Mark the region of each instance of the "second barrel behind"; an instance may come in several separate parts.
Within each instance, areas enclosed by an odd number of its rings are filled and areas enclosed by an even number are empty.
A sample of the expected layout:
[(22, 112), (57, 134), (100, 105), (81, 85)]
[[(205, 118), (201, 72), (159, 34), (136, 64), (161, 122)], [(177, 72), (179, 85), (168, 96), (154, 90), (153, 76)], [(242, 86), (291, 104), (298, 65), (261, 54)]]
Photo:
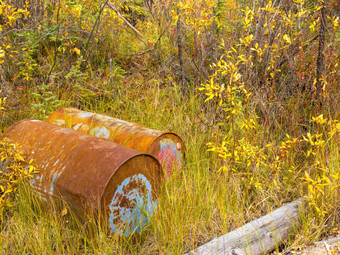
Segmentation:
[(125, 121), (105, 115), (82, 111), (75, 108), (61, 108), (50, 115), (47, 122), (61, 126), (72, 128), (78, 131), (98, 137), (106, 138), (112, 141), (141, 152), (150, 154), (156, 157), (161, 164), (165, 172), (165, 178), (168, 179), (171, 174), (177, 169), (181, 168), (183, 164), (185, 152), (185, 146), (181, 138), (173, 132), (166, 132), (147, 128), (135, 123)]

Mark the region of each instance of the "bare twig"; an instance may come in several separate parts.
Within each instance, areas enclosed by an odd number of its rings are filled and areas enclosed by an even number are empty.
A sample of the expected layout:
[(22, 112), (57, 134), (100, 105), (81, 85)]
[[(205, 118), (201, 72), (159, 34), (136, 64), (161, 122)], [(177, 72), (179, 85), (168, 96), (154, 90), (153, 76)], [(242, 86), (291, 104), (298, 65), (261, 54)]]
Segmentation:
[(317, 65), (316, 90), (316, 98), (317, 100), (321, 92), (322, 87), (321, 89), (322, 84), (321, 83), (321, 79), (324, 67), (324, 55), (323, 55), (325, 44), (326, 21), (325, 19), (325, 5), (323, 2), (320, 15), (320, 22), (319, 41), (319, 46), (317, 60)]
[(117, 15), (123, 20), (125, 24), (129, 27), (137, 34), (142, 38), (144, 37), (131, 23), (122, 16), (114, 4), (110, 2), (108, 2), (107, 5), (116, 12)]
[[(104, 2), (104, 3), (101, 7), (97, 17), (93, 26), (90, 34), (84, 47), (85, 50), (87, 48), (91, 38), (92, 38), (92, 37), (94, 33), (95, 28), (97, 25), (99, 19), (104, 9), (108, 2), (108, 0)], [(87, 60), (87, 59), (89, 55), (90, 54), (86, 54), (85, 60)]]

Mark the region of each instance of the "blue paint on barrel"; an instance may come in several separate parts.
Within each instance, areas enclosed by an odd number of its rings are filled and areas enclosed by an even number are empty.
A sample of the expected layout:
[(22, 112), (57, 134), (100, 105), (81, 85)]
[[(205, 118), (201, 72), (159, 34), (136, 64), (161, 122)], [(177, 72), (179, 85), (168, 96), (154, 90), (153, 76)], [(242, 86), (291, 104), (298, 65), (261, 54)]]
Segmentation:
[[(41, 173), (40, 175), (36, 175), (35, 177), (30, 180), (31, 185), (34, 187), (34, 186), (38, 186), (40, 184), (36, 184), (36, 180), (37, 182), (41, 182), (43, 178), (43, 176)], [(36, 193), (39, 198), (45, 201), (47, 201), (47, 198), (41, 194), (43, 194), (43, 193), (47, 194), (51, 194), (51, 193), (47, 191), (44, 189), (45, 190), (41, 190)]]
[(85, 113), (80, 113), (82, 114), (78, 115), (84, 118), (90, 117), (94, 115), (94, 113), (92, 112), (83, 112)]
[(54, 188), (54, 183), (58, 176), (57, 172), (56, 174), (55, 172), (52, 177), (52, 181), (50, 185), (50, 189), (52, 194), (53, 194)]
[[(111, 232), (117, 232), (121, 235), (127, 236), (135, 232), (140, 233), (149, 220), (158, 201), (152, 201), (152, 188), (150, 183), (143, 174), (137, 174), (127, 178), (120, 184), (115, 193), (109, 207), (110, 211), (109, 222), (111, 228)], [(122, 227), (122, 223), (124, 223), (124, 228)]]

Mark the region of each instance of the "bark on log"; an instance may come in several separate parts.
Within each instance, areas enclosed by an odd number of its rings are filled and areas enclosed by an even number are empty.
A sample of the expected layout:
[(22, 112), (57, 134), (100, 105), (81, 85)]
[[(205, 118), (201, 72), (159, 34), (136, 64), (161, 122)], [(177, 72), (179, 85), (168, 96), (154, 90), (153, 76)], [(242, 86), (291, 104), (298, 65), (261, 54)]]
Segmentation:
[(299, 199), (280, 208), (271, 213), (249, 223), (231, 232), (209, 242), (186, 254), (195, 254), (240, 255), (250, 254), (253, 255), (265, 254), (273, 250), (287, 240), (289, 236), (293, 233), (299, 222), (300, 216), (299, 212), (303, 206), (303, 200)]

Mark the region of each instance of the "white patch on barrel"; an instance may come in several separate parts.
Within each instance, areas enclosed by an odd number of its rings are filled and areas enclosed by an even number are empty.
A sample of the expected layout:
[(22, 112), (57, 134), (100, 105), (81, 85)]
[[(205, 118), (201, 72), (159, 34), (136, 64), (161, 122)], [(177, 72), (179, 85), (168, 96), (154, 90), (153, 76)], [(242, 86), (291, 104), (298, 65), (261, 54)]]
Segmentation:
[(76, 124), (73, 128), (74, 130), (78, 130), (82, 125), (82, 123), (80, 123)]
[(79, 116), (85, 118), (93, 116), (95, 114), (92, 112), (83, 112), (85, 113), (80, 113)]
[[(126, 178), (118, 187), (109, 206), (110, 211), (109, 222), (111, 228), (111, 232), (117, 232), (121, 235), (127, 236), (135, 232), (140, 233), (142, 229), (147, 223), (153, 213), (154, 208), (157, 203), (157, 199), (154, 203), (152, 200), (152, 188), (150, 183), (143, 174), (138, 174)], [(125, 204), (123, 205), (120, 203), (124, 200)], [(133, 186), (126, 190), (128, 188), (129, 184)], [(120, 225), (125, 222), (124, 226)]]
[(50, 122), (53, 124), (60, 126), (65, 126), (65, 120), (63, 119), (54, 119)]
[(107, 128), (98, 126), (99, 127), (95, 127), (91, 129), (90, 134), (91, 135), (102, 138), (109, 138), (110, 136), (110, 132)]

